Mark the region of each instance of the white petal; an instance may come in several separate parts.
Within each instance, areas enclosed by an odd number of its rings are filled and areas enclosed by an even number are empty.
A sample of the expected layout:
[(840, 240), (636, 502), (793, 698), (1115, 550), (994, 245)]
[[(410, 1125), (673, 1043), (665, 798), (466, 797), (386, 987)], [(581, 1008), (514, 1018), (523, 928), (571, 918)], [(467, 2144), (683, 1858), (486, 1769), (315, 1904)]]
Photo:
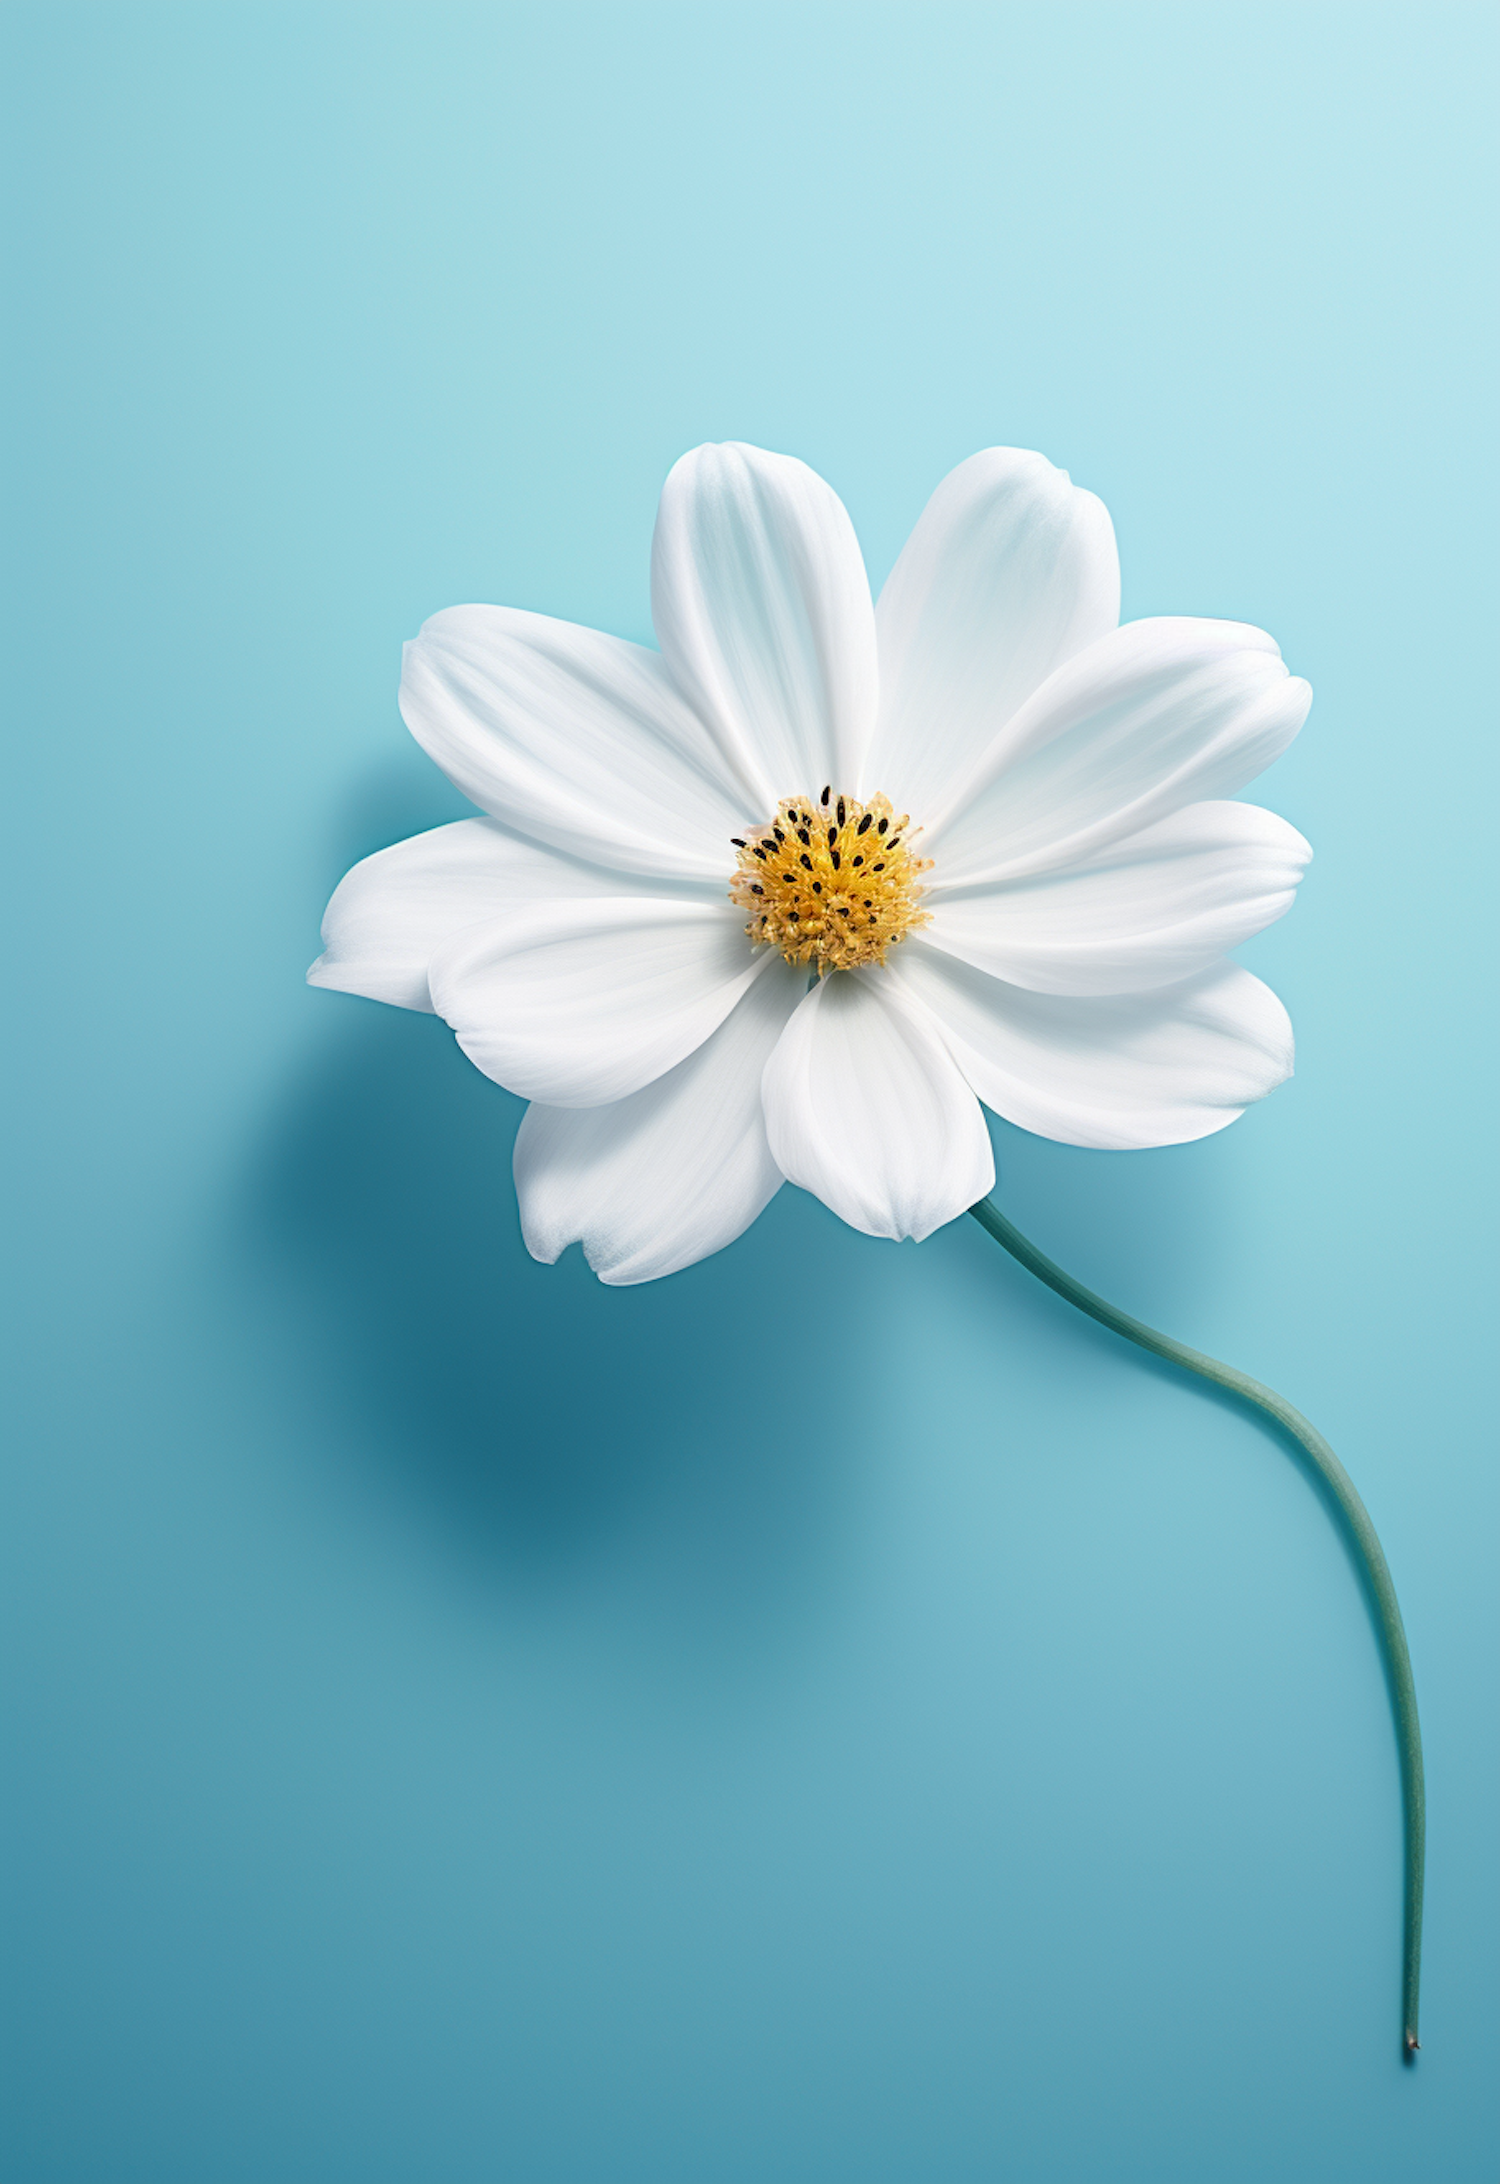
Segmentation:
[(523, 1097), (561, 1106), (589, 1107), (624, 1098), (660, 1076), (703, 1043), (771, 959), (765, 951), (752, 952), (739, 914), (731, 905), (640, 896), (552, 901), (465, 930), (439, 945), (428, 966), (433, 1006), (453, 1028), (463, 1049), (483, 1072)]
[(431, 618), (405, 649), (400, 699), (404, 720), (420, 744), (467, 796), (505, 824), (578, 857), (653, 876), (725, 877), (734, 869), (730, 840), (758, 811), (674, 686), (657, 653), (613, 637), (548, 617), (495, 606), (455, 606)]
[(1284, 1008), (1272, 991), (1238, 965), (1226, 961), (1190, 980), (1141, 994), (1086, 999), (1039, 994), (1010, 986), (914, 940), (903, 943), (892, 971), (902, 991), (928, 1005), (973, 1090), (999, 1115), (1040, 1135), (1073, 1144), (1108, 1149), (1139, 1148), (1191, 1141), (1221, 1129), (1291, 1074), (1293, 1056), (1292, 1030)]
[(936, 1033), (920, 1012), (903, 1006), (880, 969), (832, 974), (806, 995), (766, 1067), (763, 1083), (768, 1138), (777, 1164), (792, 1181), (813, 1192), (849, 1225), (875, 1236), (922, 1239), (987, 1194), (995, 1178), (990, 1141), (976, 1100)]
[(1187, 618), (1163, 618), (1124, 625), (1057, 670), (1003, 729), (969, 783), (945, 812), (931, 816), (921, 848), (938, 862), (933, 881), (945, 887), (1015, 879), (1083, 859), (1193, 801), (1233, 794), (1279, 755), (1299, 731), (1312, 699), (1307, 683), (1290, 677), (1272, 638), (1244, 624)]
[(938, 485), (884, 587), (877, 608), (880, 690), (879, 721), (866, 769), (868, 790), (883, 790), (920, 821), (940, 811), (976, 765), (1001, 727), (1052, 671), (1118, 623), (1121, 581), (1113, 528), (1104, 505), (1035, 452), (992, 447), (968, 459)]
[(430, 1013), (427, 965), (438, 944), (468, 926), (546, 898), (630, 894), (650, 884), (576, 860), (512, 833), (491, 819), (472, 819), (450, 823), (377, 852), (352, 868), (333, 893), (322, 924), (325, 951), (306, 974), (310, 983)]
[(1234, 801), (1196, 803), (1100, 852), (1083, 865), (975, 892), (935, 897), (925, 941), (1000, 979), (1043, 993), (1089, 995), (1139, 991), (1193, 976), (1288, 910), (1312, 850), (1298, 832), (1276, 814)]
[(775, 958), (718, 1028), (693, 1054), (645, 1088), (608, 1106), (579, 1110), (533, 1104), (526, 1112), (515, 1145), (515, 1174), (525, 1241), (533, 1257), (551, 1264), (571, 1242), (582, 1241), (589, 1265), (608, 1284), (634, 1284), (669, 1274), (721, 1249), (748, 1228), (783, 1182), (766, 1140), (759, 1084), (765, 1063), (805, 988), (805, 975)]
[(691, 705), (710, 724), (767, 817), (781, 797), (817, 795), (825, 784), (852, 786), (873, 726), (876, 672), (873, 606), (860, 550), (848, 515), (830, 487), (803, 462), (738, 443), (698, 447), (676, 463), (663, 489), (652, 553), (652, 613), (663, 656)]

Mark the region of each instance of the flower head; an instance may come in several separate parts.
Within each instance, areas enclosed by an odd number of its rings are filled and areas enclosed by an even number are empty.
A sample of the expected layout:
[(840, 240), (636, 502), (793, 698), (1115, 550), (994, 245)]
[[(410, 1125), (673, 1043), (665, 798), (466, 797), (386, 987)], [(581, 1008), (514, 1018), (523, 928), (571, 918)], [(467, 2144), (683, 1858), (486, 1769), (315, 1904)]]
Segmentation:
[(405, 650), (401, 710), (415, 738), (484, 813), (394, 845), (353, 868), (331, 899), (312, 982), (443, 1015), (480, 1069), (531, 1102), (516, 1141), (515, 1172), (527, 1247), (548, 1262), (577, 1239), (604, 1281), (634, 1283), (679, 1269), (731, 1242), (790, 1178), (868, 1234), (923, 1237), (988, 1193), (995, 1173), (980, 1102), (1033, 1132), (1079, 1145), (1125, 1148), (1184, 1142), (1222, 1128), (1291, 1071), (1291, 1027), (1277, 998), (1225, 953), (1288, 908), (1310, 850), (1286, 821), (1230, 798), (1293, 740), (1311, 700), (1264, 632), (1233, 622), (1163, 617), (1118, 627), (1119, 570), (1108, 512), (1037, 454), (992, 448), (962, 463), (936, 491), (875, 604), (849, 518), (827, 483), (795, 459), (731, 443), (695, 449), (668, 476), (653, 543), (652, 602), (660, 652), (522, 610), (466, 605), (435, 615)]

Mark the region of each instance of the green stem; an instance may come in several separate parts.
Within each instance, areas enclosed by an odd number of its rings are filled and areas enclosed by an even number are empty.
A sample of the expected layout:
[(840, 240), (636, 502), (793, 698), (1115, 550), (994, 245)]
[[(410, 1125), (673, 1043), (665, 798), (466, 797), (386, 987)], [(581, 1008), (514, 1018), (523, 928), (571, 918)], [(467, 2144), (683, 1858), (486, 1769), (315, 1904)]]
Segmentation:
[(1343, 1466), (1315, 1428), (1281, 1396), (1243, 1373), (1162, 1334), (1112, 1306), (1071, 1277), (1030, 1243), (988, 1198), (968, 1209), (988, 1234), (1033, 1275), (1081, 1311), (1138, 1346), (1217, 1385), (1270, 1418), (1300, 1448), (1338, 1509), (1374, 1606), (1395, 1721), (1401, 1771), (1405, 1832), (1405, 1903), (1403, 1973), (1403, 2053), (1409, 2062), (1418, 2048), (1418, 2012), (1425, 1845), (1425, 1802), (1420, 1727), (1408, 1649), (1399, 1607), (1386, 1560), (1367, 1511)]

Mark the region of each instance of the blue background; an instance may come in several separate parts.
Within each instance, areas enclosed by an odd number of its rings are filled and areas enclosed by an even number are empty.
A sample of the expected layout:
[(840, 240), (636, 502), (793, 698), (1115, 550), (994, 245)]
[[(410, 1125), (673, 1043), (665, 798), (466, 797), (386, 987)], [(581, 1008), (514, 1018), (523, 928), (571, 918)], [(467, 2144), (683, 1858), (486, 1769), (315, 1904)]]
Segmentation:
[[(1495, 1556), (1486, 1190), (1494, 1057), (1477, 1021), (1494, 970), (1477, 877), (1493, 857), (1495, 451), (1489, 420), (1489, 10), (1346, 8), (24, 8), (14, 13), (18, 509), (7, 668), (19, 898), (8, 923), (23, 1234), (8, 1325), (23, 1383), (12, 1487), (9, 2179), (45, 2184), (661, 2184), (1489, 2180), (1496, 2174)], [(394, 704), (399, 641), (445, 603), (496, 598), (644, 638), (654, 498), (679, 451), (730, 435), (801, 454), (845, 495), (878, 582), (938, 477), (981, 444), (1037, 446), (1106, 498), (1122, 539), (1126, 613), (1222, 613), (1266, 625), (1319, 694), (1305, 737), (1257, 790), (1318, 848), (1298, 910), (1244, 952), (1293, 1010), (1300, 1074), (1223, 1137), (1155, 1154), (1090, 1154), (997, 1126), (1002, 1201), (1047, 1250), (1123, 1304), (1284, 1389), (1346, 1456), (1385, 1540), (1408, 1620), (1428, 1742), (1431, 1834), (1424, 2057), (1398, 2061), (1399, 1833), (1393, 1737), (1367, 1613), (1325, 1511), (1279, 1445), (1067, 1311), (962, 1221), (919, 1248), (863, 1240), (791, 1189), (729, 1253), (659, 1285), (618, 1293), (524, 1255), (508, 1175), (518, 1105), (466, 1066), (441, 1024), (302, 986), (327, 891), (357, 856), (465, 808), (405, 738)]]

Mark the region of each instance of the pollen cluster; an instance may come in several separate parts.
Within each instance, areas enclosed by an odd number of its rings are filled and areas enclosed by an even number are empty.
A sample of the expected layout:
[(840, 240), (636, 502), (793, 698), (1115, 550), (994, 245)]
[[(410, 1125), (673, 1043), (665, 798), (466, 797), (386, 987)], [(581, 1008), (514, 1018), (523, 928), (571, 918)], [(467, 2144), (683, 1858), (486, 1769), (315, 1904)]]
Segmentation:
[(740, 866), (730, 887), (731, 899), (748, 913), (746, 932), (753, 943), (777, 946), (789, 962), (816, 967), (818, 975), (884, 960), (888, 948), (928, 921), (918, 878), (932, 862), (913, 855), (907, 841), (908, 814), (897, 815), (887, 798), (879, 794), (867, 804), (824, 787), (820, 800), (784, 799), (773, 821), (734, 840)]

